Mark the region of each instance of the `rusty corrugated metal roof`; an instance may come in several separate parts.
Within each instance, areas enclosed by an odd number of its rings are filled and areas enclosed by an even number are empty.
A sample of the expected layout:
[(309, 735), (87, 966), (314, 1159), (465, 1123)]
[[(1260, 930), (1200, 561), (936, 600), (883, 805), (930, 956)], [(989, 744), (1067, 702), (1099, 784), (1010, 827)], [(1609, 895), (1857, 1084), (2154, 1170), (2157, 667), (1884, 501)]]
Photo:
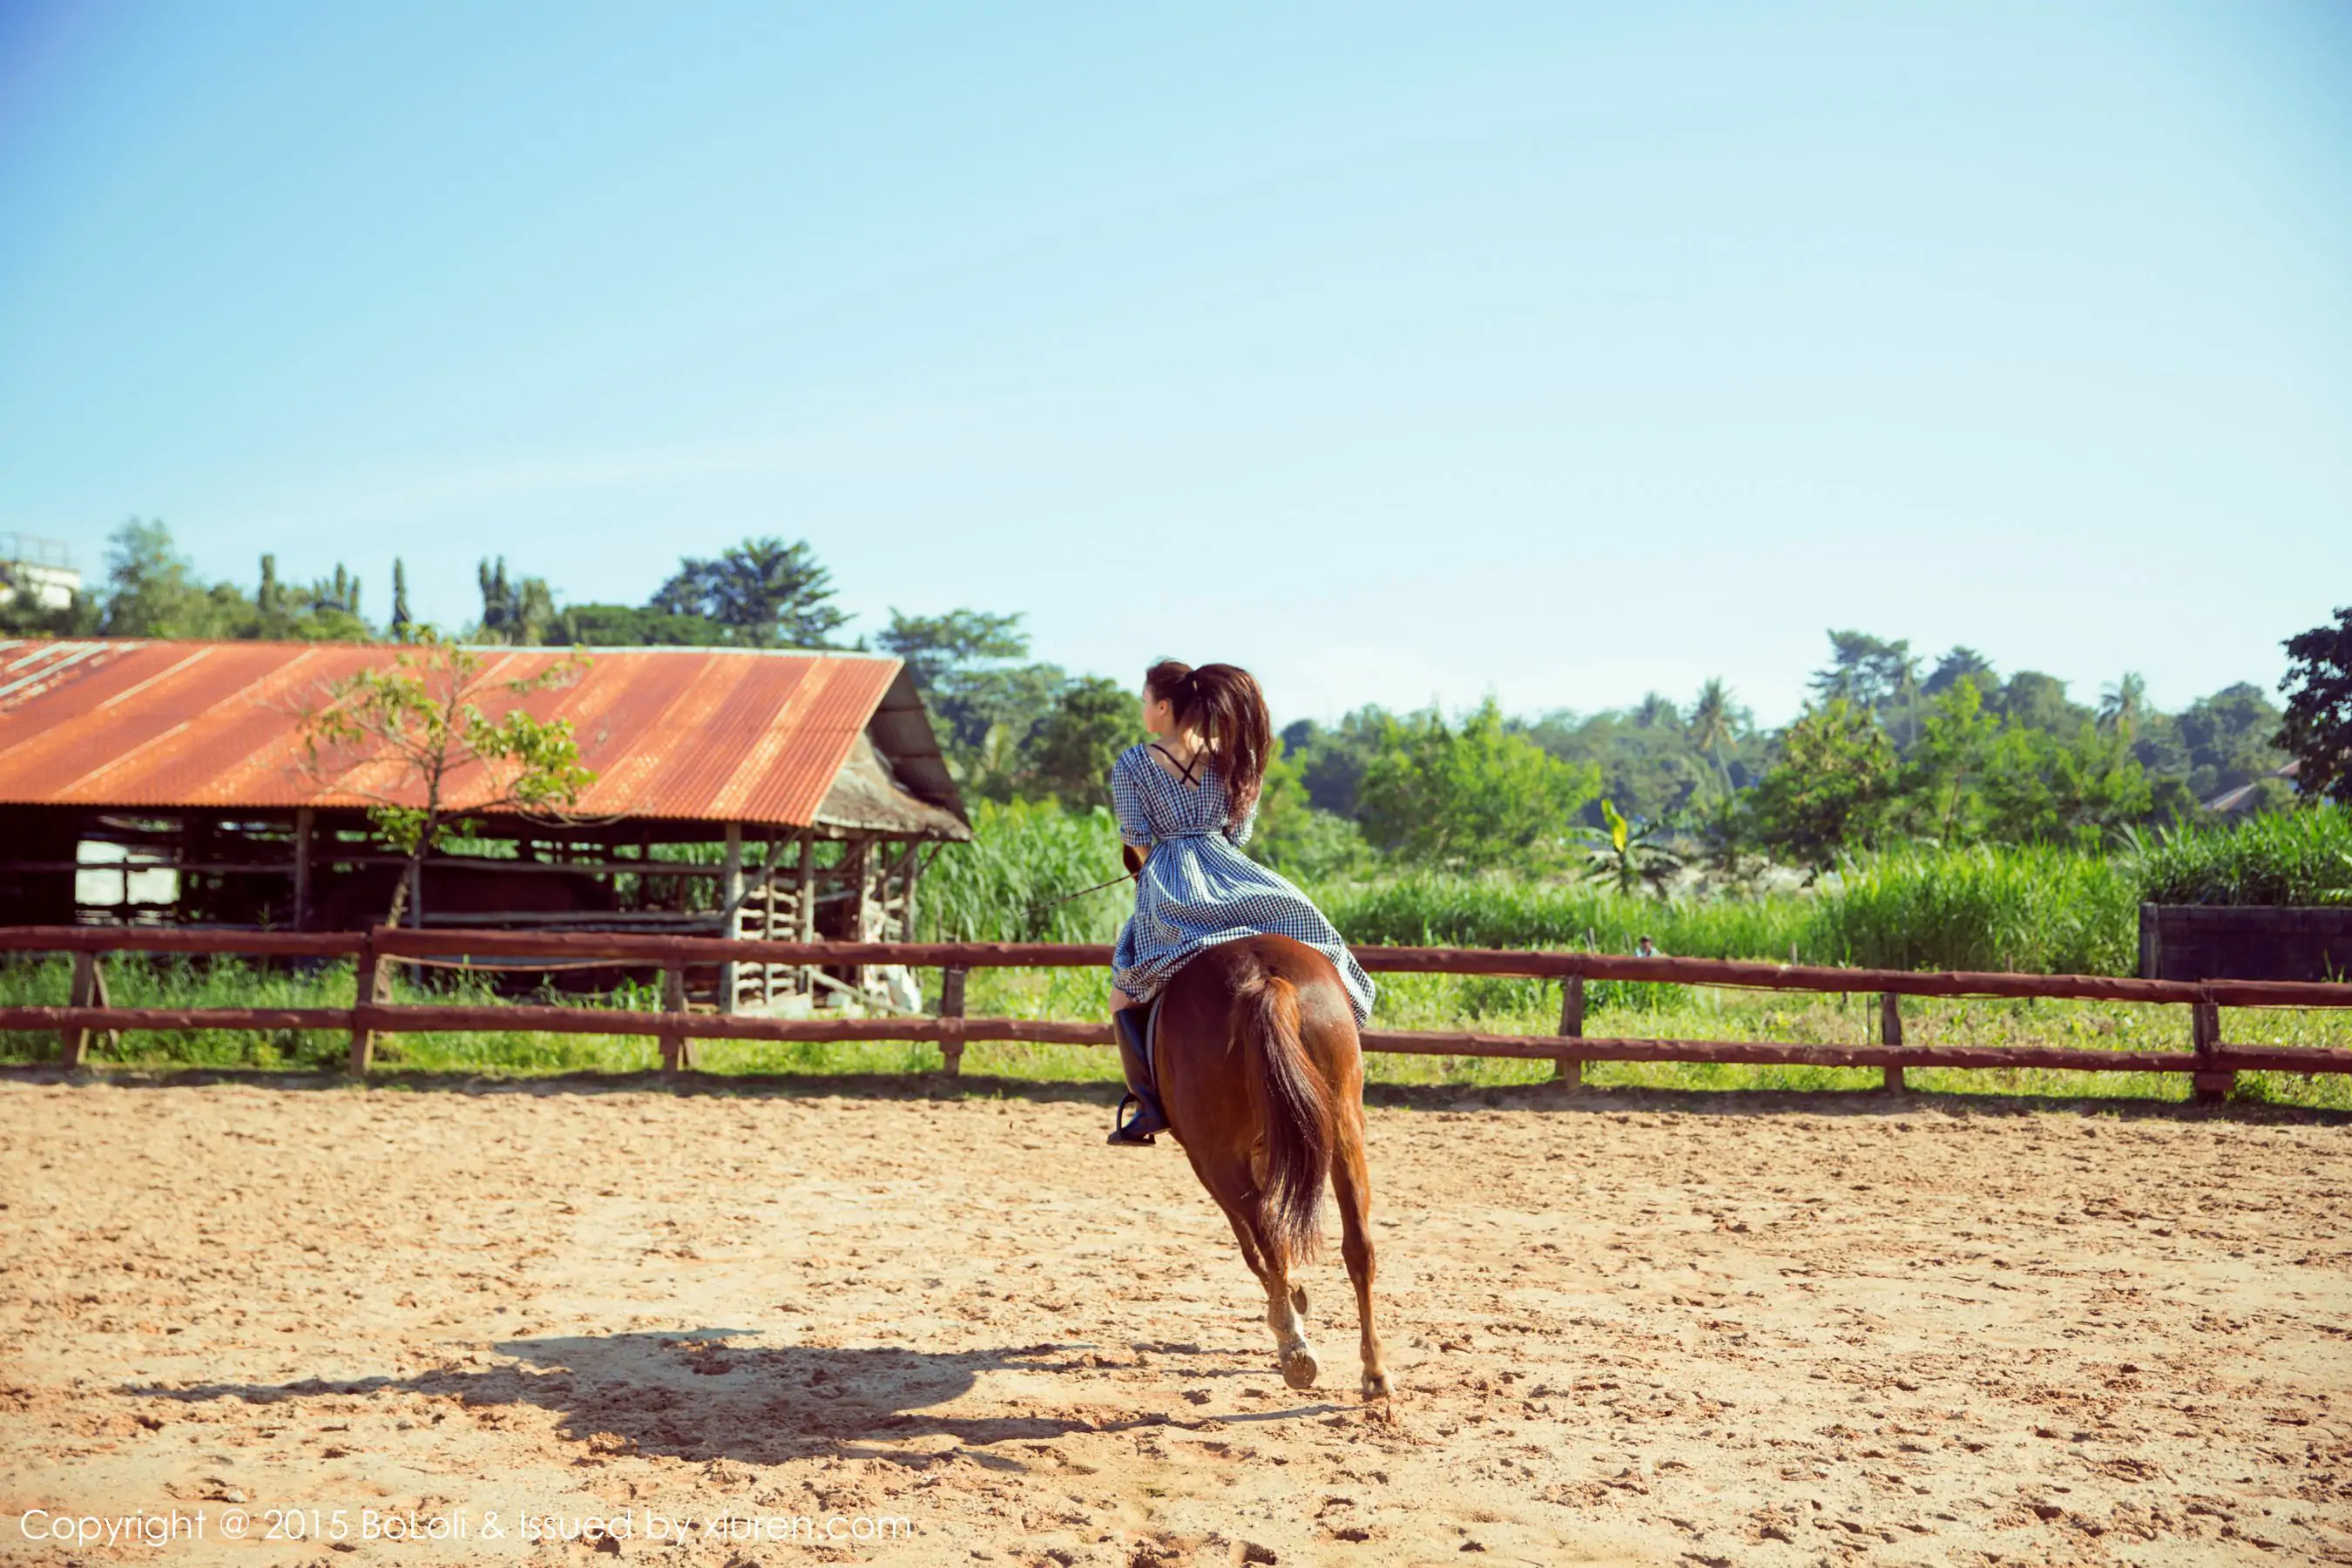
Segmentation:
[[(303, 768), (299, 738), (303, 711), (324, 703), (330, 685), (365, 668), (387, 668), (403, 650), (381, 645), (0, 640), (0, 804), (192, 808), (362, 805), (384, 783), (384, 770), (334, 758), (322, 780)], [(584, 764), (599, 775), (575, 808), (578, 814), (809, 826), (852, 747), (901, 669), (900, 660), (866, 656), (714, 649), (600, 649), (573, 684), (514, 699), (501, 683), (546, 670), (565, 650), (484, 647), (475, 701), (495, 720), (510, 706), (572, 722)], [(489, 783), (476, 767), (452, 780), (451, 806), (482, 801)]]

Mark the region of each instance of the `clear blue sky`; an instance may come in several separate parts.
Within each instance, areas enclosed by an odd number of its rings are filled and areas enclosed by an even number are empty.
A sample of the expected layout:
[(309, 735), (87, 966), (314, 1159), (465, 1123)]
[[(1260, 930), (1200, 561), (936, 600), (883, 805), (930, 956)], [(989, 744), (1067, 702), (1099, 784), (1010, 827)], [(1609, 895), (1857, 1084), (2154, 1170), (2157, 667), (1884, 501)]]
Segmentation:
[(1791, 715), (1833, 624), (1984, 651), (2069, 679), (2078, 698), (2135, 668), (2164, 705), (2284, 668), (2278, 640), (2352, 599), (2352, 7), (2336, 4), (1245, 6), (66, 3), (0, 2), (0, 528), (64, 538), (90, 569), (124, 517), (163, 518), (207, 574), (250, 581), (262, 551), (304, 579), (351, 563), (381, 616), (396, 552), (422, 616), (463, 623), (485, 552), (577, 598), (641, 602), (677, 559), (758, 532), (811, 539), (867, 631), (895, 606), (1026, 611), (1040, 657), (1125, 679), (1160, 654), (1250, 664), (1286, 718), (1378, 702), (1596, 708), (1726, 675), (1767, 721)]

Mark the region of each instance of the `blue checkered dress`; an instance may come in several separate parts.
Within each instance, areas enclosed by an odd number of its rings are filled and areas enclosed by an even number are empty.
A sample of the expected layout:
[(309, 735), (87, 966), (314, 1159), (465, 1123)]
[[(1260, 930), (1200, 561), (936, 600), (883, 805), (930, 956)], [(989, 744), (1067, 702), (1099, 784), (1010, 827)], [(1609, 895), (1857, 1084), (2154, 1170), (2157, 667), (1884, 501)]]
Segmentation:
[(1113, 804), (1124, 843), (1150, 851), (1138, 883), (1137, 908), (1119, 935), (1114, 956), (1114, 984), (1129, 994), (1149, 1001), (1188, 960), (1211, 945), (1263, 933), (1286, 935), (1318, 950), (1332, 961), (1348, 990), (1359, 1026), (1369, 1018), (1375, 994), (1373, 984), (1329, 921), (1306, 895), (1281, 876), (1244, 855), (1256, 811), (1233, 823), (1224, 784), (1204, 756), (1195, 785), (1160, 766), (1149, 746), (1138, 744), (1118, 756), (1109, 777)]

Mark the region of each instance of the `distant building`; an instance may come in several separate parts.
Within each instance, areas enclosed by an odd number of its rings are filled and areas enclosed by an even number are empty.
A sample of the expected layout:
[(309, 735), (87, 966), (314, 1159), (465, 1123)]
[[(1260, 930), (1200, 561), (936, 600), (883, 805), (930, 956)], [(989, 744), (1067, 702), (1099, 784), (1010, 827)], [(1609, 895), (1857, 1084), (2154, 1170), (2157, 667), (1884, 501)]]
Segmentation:
[[(436, 928), (647, 931), (778, 940), (902, 940), (914, 936), (921, 870), (942, 843), (970, 839), (962, 804), (910, 677), (899, 659), (862, 654), (677, 647), (596, 650), (578, 681), (516, 700), (539, 719), (568, 719), (594, 782), (562, 821), (485, 813), (462, 848), (427, 858), (404, 921)], [(404, 866), (370, 834), (364, 806), (386, 783), (364, 764), (322, 777), (302, 764), (299, 716), (336, 681), (391, 661), (400, 650), (386, 646), (116, 639), (0, 640), (0, 924), (136, 923), (305, 930), (355, 930), (383, 921)], [(725, 1011), (793, 1012), (845, 999), (903, 1006), (907, 978), (866, 966), (707, 965), (689, 979), (703, 1004)], [(485, 681), (531, 676), (567, 650), (492, 647)], [(460, 812), (479, 779), (453, 774), (446, 803)]]
[(2263, 785), (2268, 779), (2285, 780), (2291, 788), (2300, 791), (2296, 782), (2299, 770), (2299, 760), (2292, 760), (2261, 778), (2236, 787), (2204, 802), (2205, 808), (2219, 815), (2239, 815), (2261, 807), (2265, 795)]
[(0, 533), (0, 605), (23, 605), (48, 610), (66, 610), (81, 589), (82, 578), (62, 542), (16, 533)]

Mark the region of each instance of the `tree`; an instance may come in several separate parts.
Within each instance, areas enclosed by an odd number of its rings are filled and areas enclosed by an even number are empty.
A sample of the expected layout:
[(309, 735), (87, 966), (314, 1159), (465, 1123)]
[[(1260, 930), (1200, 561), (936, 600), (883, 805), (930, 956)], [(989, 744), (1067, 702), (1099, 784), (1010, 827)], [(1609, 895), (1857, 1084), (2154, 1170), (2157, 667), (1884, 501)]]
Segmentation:
[(1059, 798), (1065, 805), (1078, 808), (1111, 805), (1108, 776), (1118, 755), (1137, 741), (1139, 731), (1137, 698), (1118, 682), (1103, 677), (1084, 677), (1068, 684), (1039, 727), (1029, 749), (1029, 778), (1033, 787)]
[(1647, 693), (1633, 711), (1633, 721), (1638, 728), (1678, 730), (1682, 727), (1682, 715), (1673, 702), (1662, 694), (1654, 690)]
[[(1318, 880), (1360, 873), (1373, 858), (1360, 827), (1353, 820), (1315, 806), (1286, 742), (1277, 736), (1262, 785), (1257, 817), (1246, 852), (1253, 858), (1292, 877)], [(1312, 721), (1300, 721), (1285, 729), (1287, 735), (1305, 723), (1312, 733)]]
[(2103, 731), (2116, 734), (2127, 744), (2135, 740), (2146, 710), (2146, 680), (2139, 673), (2126, 671), (2116, 683), (2103, 689), (2098, 712), (2098, 721)]
[(1813, 674), (1809, 683), (1822, 700), (1843, 699), (1858, 706), (1874, 708), (1889, 700), (1903, 689), (1910, 664), (1907, 638), (1890, 641), (1853, 630), (1827, 632), (1832, 646), (1832, 663)]
[(1894, 746), (1872, 712), (1845, 698), (1834, 697), (1807, 710), (1781, 736), (1781, 756), (1753, 791), (1752, 800), (1763, 841), (1779, 852), (1818, 871), (1832, 864), (1841, 854), (1871, 842), (1897, 776)]
[(2120, 736), (2102, 735), (2087, 719), (2069, 739), (2036, 726), (2009, 721), (1984, 758), (1984, 792), (1990, 836), (2011, 842), (2072, 842), (2087, 847), (2100, 842), (2110, 829), (2146, 817), (2155, 802), (2145, 773)]
[(239, 621), (249, 619), (249, 605), (237, 590), (226, 583), (209, 588), (195, 579), (192, 563), (176, 550), (170, 531), (160, 521), (131, 519), (111, 535), (106, 562), (107, 595), (101, 630), (110, 637), (204, 637), (234, 635)]
[(1949, 847), (1974, 842), (1985, 830), (1988, 809), (1981, 786), (1989, 755), (2000, 731), (1999, 721), (1984, 709), (1979, 679), (1972, 676), (1959, 679), (1930, 702), (1920, 738), (1906, 760), (1896, 787), (1900, 801), (1895, 815), (1901, 826), (1911, 835), (1934, 838)]
[(393, 567), (393, 604), (388, 630), (395, 641), (409, 641), (413, 620), (408, 603), (404, 560), (395, 556)]
[(2000, 688), (1998, 706), (2001, 717), (2011, 723), (2038, 729), (2061, 736), (2071, 736), (2084, 723), (2095, 721), (2092, 711), (2068, 700), (2065, 682), (2041, 671), (2020, 670)]
[(2264, 805), (2283, 804), (2291, 792), (2284, 781), (2273, 776), (2288, 759), (2274, 743), (2281, 731), (2283, 713), (2259, 687), (2242, 681), (2192, 702), (2173, 722), (2186, 756), (2188, 785), (2203, 801), (2249, 784), (2258, 784), (2271, 798)]
[(452, 812), (561, 813), (597, 777), (583, 766), (568, 720), (539, 721), (516, 703), (493, 721), (480, 705), (570, 684), (587, 668), (585, 655), (559, 660), (535, 676), (494, 681), (483, 678), (484, 657), (443, 640), (425, 627), (414, 650), (398, 653), (388, 668), (364, 669), (326, 686), (323, 701), (303, 711), (299, 727), (304, 771), (323, 786), (366, 800), (368, 818), (385, 845), (408, 861), (393, 896), (384, 923), (397, 926), (425, 856), (467, 826)]
[(1962, 679), (1974, 679), (1988, 689), (1997, 689), (1993, 666), (1981, 653), (1965, 646), (1957, 645), (1940, 658), (1920, 689), (1928, 698), (1938, 697)]
[(1680, 858), (1665, 847), (1653, 824), (1635, 827), (1617, 809), (1612, 801), (1605, 797), (1600, 803), (1604, 825), (1581, 830), (1588, 847), (1586, 880), (1607, 884), (1619, 893), (1631, 895), (1645, 884), (1657, 890), (1684, 865)]
[(2335, 625), (2323, 625), (2284, 640), (2291, 668), (2279, 686), (2288, 700), (2273, 744), (2296, 758), (2298, 785), (2306, 795), (2352, 805), (2352, 607), (2338, 607)]
[(1561, 762), (1528, 737), (1509, 731), (1491, 698), (1455, 729), (1433, 712), (1383, 722), (1380, 749), (1365, 770), (1358, 800), (1366, 839), (1408, 859), (1432, 866), (1475, 869), (1557, 858), (1578, 810), (1600, 792), (1598, 768)]
[(1596, 799), (1605, 793), (1630, 818), (1663, 822), (1687, 811), (1701, 794), (1726, 782), (1738, 782), (1719, 757), (1712, 761), (1697, 745), (1679, 716), (1675, 723), (1643, 722), (1641, 708), (1628, 710), (1606, 710), (1586, 717), (1565, 711), (1550, 712), (1530, 722), (1511, 721), (1509, 727), (1565, 763), (1594, 765), (1601, 784), (1584, 816), (1587, 826), (1601, 825)]
[(1365, 773), (1379, 748), (1390, 716), (1378, 706), (1367, 706), (1347, 713), (1335, 727), (1326, 728), (1310, 719), (1296, 721), (1281, 732), (1286, 754), (1297, 767), (1309, 804), (1319, 812), (1351, 820), (1358, 816), (1360, 791)]
[(509, 582), (505, 559), (500, 555), (494, 565), (487, 557), (478, 564), (478, 580), (484, 605), (477, 634), (480, 641), (517, 646), (533, 646), (547, 643), (560, 620), (551, 591), (543, 577), (527, 576)]
[(1029, 653), (1029, 637), (1021, 628), (1022, 614), (999, 614), (960, 608), (937, 617), (907, 616), (893, 606), (888, 626), (875, 637), (879, 648), (904, 659), (919, 690), (929, 696), (958, 673), (980, 663), (1023, 658)]
[(557, 611), (546, 640), (565, 646), (633, 647), (660, 646), (702, 647), (721, 646), (730, 640), (727, 629), (699, 615), (680, 615), (625, 605), (587, 604), (566, 605)]
[(1729, 774), (1723, 750), (1734, 743), (1748, 717), (1738, 706), (1731, 689), (1721, 677), (1706, 680), (1696, 695), (1684, 727), (1694, 748), (1715, 763), (1726, 790), (1729, 789)]
[(730, 629), (739, 640), (751, 646), (823, 648), (850, 617), (829, 604), (835, 594), (828, 570), (817, 563), (810, 543), (764, 537), (746, 540), (710, 560), (688, 557), (655, 595), (648, 607), (673, 614), (703, 616)]
[(1019, 616), (957, 608), (941, 616), (914, 617), (892, 609), (889, 626), (875, 637), (880, 648), (904, 658), (939, 727), (950, 767), (969, 792), (1007, 796), (1020, 770), (1020, 757), (1061, 698), (1068, 679), (1057, 666), (1015, 662), (1029, 654), (1029, 640)]

